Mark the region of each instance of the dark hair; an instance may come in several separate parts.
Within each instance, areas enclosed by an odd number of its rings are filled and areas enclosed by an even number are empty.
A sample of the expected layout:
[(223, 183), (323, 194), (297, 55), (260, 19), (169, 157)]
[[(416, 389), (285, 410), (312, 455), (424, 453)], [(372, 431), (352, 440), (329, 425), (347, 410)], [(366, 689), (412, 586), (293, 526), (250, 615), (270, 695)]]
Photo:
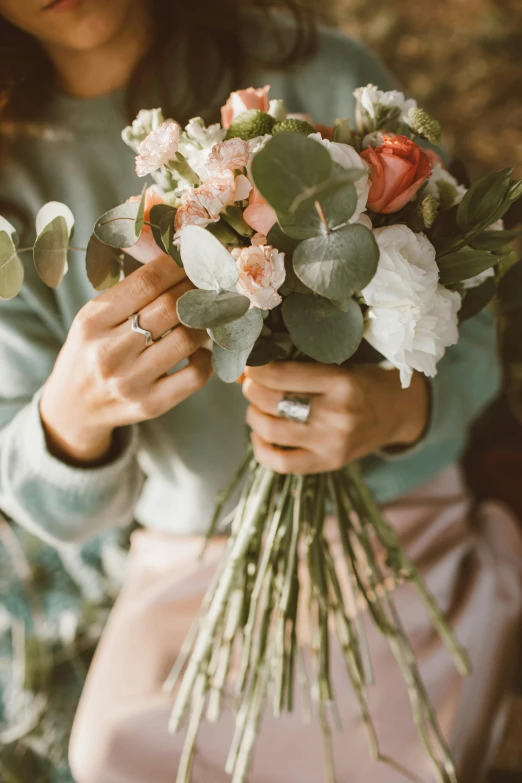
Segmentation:
[[(127, 89), (127, 109), (131, 119), (140, 107), (140, 95), (153, 85), (157, 93), (157, 105), (162, 105), (167, 114), (181, 121), (197, 114), (204, 116), (216, 93), (219, 80), (226, 78), (232, 90), (242, 86), (241, 79), (250, 66), (282, 67), (300, 60), (313, 52), (315, 41), (315, 25), (309, 4), (298, 0), (200, 0), (196, 3), (179, 3), (174, 0), (150, 0), (156, 28), (153, 44), (134, 72)], [(0, 17), (0, 112), (11, 119), (36, 118), (52, 91), (54, 80), (53, 67), (39, 41)], [(254, 47), (242, 49), (237, 43), (244, 39), (238, 32), (244, 21), (244, 12), (251, 11), (259, 16), (259, 22), (268, 29), (275, 39), (280, 36), (279, 44), (269, 48), (275, 52), (262, 62)], [(175, 45), (183, 47), (187, 78), (183, 95), (177, 99), (173, 107), (164, 66)], [(276, 14), (281, 11), (292, 16), (291, 35), (281, 35)], [(208, 52), (212, 55), (212, 68), (209, 69)]]

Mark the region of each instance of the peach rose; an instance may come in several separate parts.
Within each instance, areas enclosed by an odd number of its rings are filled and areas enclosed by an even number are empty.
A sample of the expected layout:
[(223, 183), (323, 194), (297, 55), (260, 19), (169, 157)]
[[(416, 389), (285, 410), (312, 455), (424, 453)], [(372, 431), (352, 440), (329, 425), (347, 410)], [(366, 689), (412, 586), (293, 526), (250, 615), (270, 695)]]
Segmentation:
[(415, 194), (432, 173), (432, 165), (427, 155), (420, 147), (405, 136), (393, 135), (382, 135), (383, 144), (375, 149), (368, 147), (361, 152), (361, 157), (373, 168), (370, 174), (371, 186), (367, 205), (369, 209), (378, 213), (389, 214), (400, 210)]
[(271, 85), (266, 85), (265, 87), (257, 89), (250, 87), (246, 89), (232, 92), (227, 101), (221, 110), (221, 123), (223, 128), (229, 128), (235, 118), (244, 112), (250, 109), (257, 109), (268, 113), (269, 106), (269, 100), (268, 96)]
[(138, 153), (135, 160), (136, 173), (140, 178), (152, 173), (176, 157), (179, 143), (180, 128), (178, 124), (172, 121), (167, 121), (162, 123), (150, 132), (138, 146)]
[(250, 299), (251, 305), (266, 310), (272, 309), (281, 303), (282, 299), (278, 292), (279, 287), (284, 283), (286, 273), (283, 253), (268, 245), (256, 245), (240, 249), (236, 248), (231, 252), (237, 263), (239, 274), (239, 280), (236, 286), (237, 291)]
[[(128, 248), (123, 248), (124, 252), (131, 256), (139, 262), (144, 264), (156, 259), (164, 254), (158, 246), (153, 236), (151, 227), (144, 224), (139, 238), (136, 244)], [(165, 203), (163, 197), (155, 186), (150, 186), (145, 193), (145, 199), (144, 220), (150, 223), (150, 213), (153, 206)], [(128, 199), (129, 202), (139, 202), (142, 196), (133, 196)]]
[(257, 188), (254, 188), (250, 195), (249, 204), (243, 213), (243, 217), (246, 223), (257, 232), (266, 236), (277, 220), (277, 216), (275, 211), (262, 196)]
[(236, 170), (245, 168), (249, 162), (250, 156), (250, 150), (247, 142), (238, 138), (233, 138), (221, 143), (216, 144), (212, 149), (208, 159), (208, 165), (207, 167), (209, 172), (222, 172), (226, 170)]

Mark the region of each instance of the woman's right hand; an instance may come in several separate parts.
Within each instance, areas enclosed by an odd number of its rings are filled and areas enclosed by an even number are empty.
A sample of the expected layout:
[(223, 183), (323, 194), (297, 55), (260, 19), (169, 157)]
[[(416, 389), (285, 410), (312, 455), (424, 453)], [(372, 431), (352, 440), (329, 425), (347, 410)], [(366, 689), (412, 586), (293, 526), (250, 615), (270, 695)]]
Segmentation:
[[(164, 255), (142, 267), (101, 295), (88, 302), (77, 315), (51, 374), (45, 384), (40, 401), (40, 414), (50, 449), (58, 458), (77, 464), (100, 463), (109, 453), (115, 428), (157, 417), (175, 406), (203, 386), (211, 375), (211, 353), (201, 347), (207, 338), (206, 331), (190, 329), (180, 324), (176, 309), (177, 299), (192, 287), (185, 274), (168, 256)], [(129, 317), (137, 312), (140, 327), (150, 331), (155, 343), (146, 347), (144, 335), (132, 331)], [(188, 365), (174, 374), (165, 374), (187, 357)]]

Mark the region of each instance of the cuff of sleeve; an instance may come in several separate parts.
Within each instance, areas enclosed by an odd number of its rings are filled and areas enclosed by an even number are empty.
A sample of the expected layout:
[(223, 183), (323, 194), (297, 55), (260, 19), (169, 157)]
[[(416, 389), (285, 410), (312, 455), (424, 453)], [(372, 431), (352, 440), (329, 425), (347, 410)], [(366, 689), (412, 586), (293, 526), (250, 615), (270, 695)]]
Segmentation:
[(84, 492), (92, 488), (98, 493), (106, 486), (112, 486), (119, 475), (136, 456), (138, 445), (138, 431), (136, 425), (115, 429), (115, 442), (113, 448), (113, 457), (111, 461), (100, 466), (86, 468), (68, 465), (57, 458), (48, 451), (45, 433), (41, 420), (39, 407), (42, 390), (40, 389), (34, 396), (28, 408), (22, 435), (25, 454), (31, 470), (45, 482), (71, 492)]

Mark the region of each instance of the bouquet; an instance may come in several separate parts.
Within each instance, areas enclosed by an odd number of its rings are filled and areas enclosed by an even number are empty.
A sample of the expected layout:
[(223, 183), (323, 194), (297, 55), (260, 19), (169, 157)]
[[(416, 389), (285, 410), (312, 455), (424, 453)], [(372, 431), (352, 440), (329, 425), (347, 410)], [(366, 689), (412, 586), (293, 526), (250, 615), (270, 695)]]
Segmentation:
[[(521, 182), (511, 182), (511, 168), (484, 177), (467, 189), (449, 172), (433, 147), (440, 138), (440, 125), (413, 101), (370, 85), (356, 90), (356, 127), (340, 117), (331, 128), (313, 125), (309, 117), (287, 115), (283, 101), (269, 99), (269, 87), (233, 92), (222, 111), (222, 122), (208, 127), (197, 117), (183, 128), (158, 110), (142, 111), (122, 137), (136, 152), (136, 173), (156, 180), (141, 195), (107, 212), (97, 222), (86, 252), (87, 275), (98, 291), (122, 278), (127, 254), (144, 263), (158, 255), (158, 247), (184, 268), (194, 287), (180, 298), (177, 311), (182, 324), (209, 332), (214, 372), (226, 383), (240, 378), (245, 367), (283, 359), (338, 364), (376, 361), (399, 369), (403, 388), (409, 385), (414, 370), (433, 378), (447, 347), (457, 342), (459, 322), (478, 313), (494, 298), (497, 283), (518, 258), (510, 245), (516, 233), (503, 230), (502, 217), (522, 192)], [(470, 670), (467, 657), (367, 487), (357, 463), (333, 473), (281, 476), (262, 466), (248, 453), (230, 487), (222, 493), (208, 535), (216, 530), (225, 505), (238, 489), (241, 496), (231, 521), (226, 552), (165, 687), (175, 692), (170, 729), (178, 731), (189, 717), (186, 739), (177, 775), (178, 783), (189, 782), (201, 720), (216, 721), (225, 700), (235, 707), (235, 730), (226, 767), (234, 783), (246, 782), (262, 714), (269, 700), (276, 716), (293, 709), (296, 682), (302, 691), (302, 703), (317, 710), (325, 741), (325, 773), (328, 783), (336, 780), (329, 738), (336, 721), (336, 697), (330, 678), (330, 644), (337, 637), (367, 731), (371, 753), (415, 782), (420, 779), (397, 761), (382, 755), (366, 697), (373, 683), (372, 664), (360, 613), (366, 612), (386, 638), (405, 678), (415, 724), (438, 782), (458, 783), (455, 768), (416, 665), (414, 653), (394, 602), (393, 586), (409, 582), (417, 591), (433, 623), (462, 674)], [(40, 276), (49, 286), (58, 287), (65, 273), (74, 220), (67, 206), (52, 201), (38, 212), (34, 260)], [(14, 230), (4, 219), (0, 225), (0, 295), (7, 299), (18, 292), (24, 275)], [(325, 528), (326, 517), (334, 517), (344, 558), (335, 559)], [(300, 399), (286, 399), (286, 415), (306, 419), (306, 405)], [(307, 615), (307, 639), (297, 636), (298, 616)], [(304, 665), (303, 647), (307, 647), (311, 668)]]

